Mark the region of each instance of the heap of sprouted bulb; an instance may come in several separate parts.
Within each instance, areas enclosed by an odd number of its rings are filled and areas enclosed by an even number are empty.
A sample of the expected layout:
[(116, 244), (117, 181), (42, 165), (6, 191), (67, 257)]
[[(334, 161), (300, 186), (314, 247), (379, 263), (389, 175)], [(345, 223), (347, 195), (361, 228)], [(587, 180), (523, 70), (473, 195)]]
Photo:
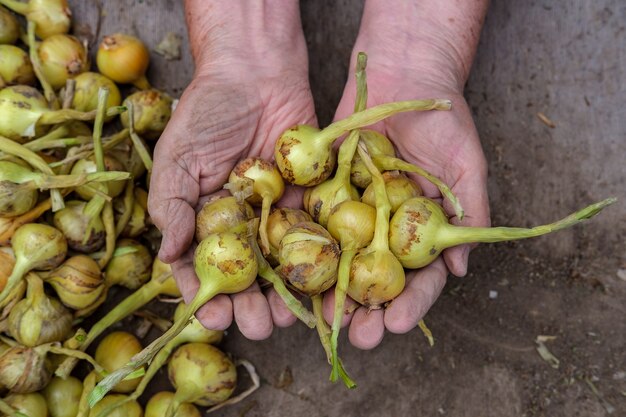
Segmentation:
[[(437, 187), (458, 218), (463, 219), (462, 203), (445, 183), (425, 170), (398, 157), (391, 139), (367, 127), (401, 112), (448, 111), (453, 104), (443, 96), (367, 107), (366, 54), (357, 55), (355, 113), (322, 129), (306, 125), (294, 125), (276, 138), (273, 161), (251, 156), (236, 164), (223, 187), (232, 195), (215, 198), (197, 209), (194, 266), (200, 285), (195, 297), (184, 304), (169, 266), (154, 257), (161, 240), (147, 213), (146, 203), (153, 147), (169, 120), (174, 99), (150, 86), (146, 76), (150, 53), (138, 37), (118, 33), (104, 36), (95, 53), (95, 67), (82, 40), (68, 33), (71, 15), (66, 0), (0, 0), (0, 18), (0, 113), (11, 116), (0, 118), (0, 387), (0, 413), (64, 416), (142, 415), (139, 399), (158, 370), (167, 364), (172, 389), (147, 400), (146, 415), (199, 415), (198, 407), (218, 408), (246, 397), (258, 384), (246, 390), (237, 386), (236, 366), (243, 364), (257, 382), (251, 363), (233, 358), (215, 347), (224, 334), (203, 328), (193, 314), (215, 295), (240, 293), (258, 280), (262, 286), (271, 285), (297, 319), (318, 332), (330, 369), (330, 379), (355, 387), (337, 353), (340, 322), (347, 297), (370, 309), (382, 309), (404, 290), (406, 270), (424, 268), (447, 248), (469, 242), (493, 242), (526, 238), (553, 232), (585, 221), (616, 200), (608, 199), (589, 206), (554, 223), (532, 228), (475, 228), (452, 226), (440, 204), (426, 197), (411, 175), (419, 175)], [(145, 347), (141, 335), (122, 330), (112, 331), (111, 326), (134, 315), (164, 333)], [(87, 328), (82, 320), (98, 310), (113, 292), (128, 291), (127, 296)], [(287, 183), (305, 188), (301, 209), (279, 204)], [(175, 316), (160, 317), (142, 308), (155, 299), (178, 303)], [(334, 290), (334, 322), (329, 326), (322, 317), (322, 295)], [(76, 365), (82, 361), (91, 372), (79, 380)], [(21, 27), (14, 13), (26, 15), (27, 27)], [(335, 141), (345, 138), (336, 151)]]

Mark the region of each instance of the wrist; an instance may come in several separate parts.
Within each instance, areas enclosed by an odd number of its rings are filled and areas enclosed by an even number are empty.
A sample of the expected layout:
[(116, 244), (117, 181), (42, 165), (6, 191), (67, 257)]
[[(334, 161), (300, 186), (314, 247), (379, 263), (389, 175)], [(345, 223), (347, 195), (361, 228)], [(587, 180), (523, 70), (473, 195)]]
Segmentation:
[(307, 51), (301, 24), (298, 0), (266, 0), (251, 2), (244, 0), (234, 0), (227, 2), (199, 0), (185, 0), (185, 9), (191, 50), (196, 68), (196, 76), (203, 76), (240, 78), (279, 76), (292, 71), (302, 72), (306, 78), (308, 67)]
[(488, 1), (462, 2), (443, 0), (435, 2), (413, 2), (401, 0), (366, 0), (360, 29), (354, 52), (363, 51), (368, 53), (368, 72), (376, 71), (385, 78), (394, 79), (404, 84), (430, 85), (433, 90), (449, 91), (462, 93), (464, 84), (467, 80), (477, 46), (487, 7)]

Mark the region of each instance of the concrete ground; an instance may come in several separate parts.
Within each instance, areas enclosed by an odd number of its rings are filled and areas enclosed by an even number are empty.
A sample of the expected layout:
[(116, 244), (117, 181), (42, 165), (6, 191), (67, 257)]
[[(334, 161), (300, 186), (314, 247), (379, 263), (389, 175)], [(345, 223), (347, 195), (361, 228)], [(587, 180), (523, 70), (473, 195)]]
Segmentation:
[[(248, 342), (232, 327), (222, 347), (234, 356), (253, 361), (262, 379), (262, 387), (245, 401), (216, 413), (225, 416), (466, 416), (587, 416), (626, 415), (626, 209), (626, 105), (626, 2), (615, 0), (555, 2), (494, 0), (491, 4), (475, 63), (466, 91), (490, 166), (489, 187), (493, 225), (529, 226), (553, 220), (597, 200), (616, 195), (621, 201), (584, 226), (548, 237), (514, 243), (483, 245), (472, 253), (468, 277), (450, 278), (443, 294), (425, 318), (437, 342), (430, 348), (419, 329), (405, 335), (387, 335), (381, 345), (370, 352), (351, 348), (344, 335), (341, 339), (342, 358), (359, 385), (353, 392), (327, 382), (329, 370), (316, 334), (301, 325), (276, 330), (268, 341)], [(303, 21), (310, 52), (311, 79), (321, 124), (328, 124), (343, 90), (351, 47), (357, 32), (362, 1), (302, 1)], [(167, 30), (185, 37), (182, 2), (170, 0), (80, 2), (71, 1), (79, 32), (95, 39), (114, 31), (134, 32), (154, 48)], [(154, 54), (149, 76), (155, 86), (178, 96), (192, 77), (193, 67), (185, 41), (180, 61), (167, 61)], [(558, 369), (551, 366), (538, 354), (536, 340), (538, 335), (556, 336), (545, 345), (559, 361)], [(552, 129), (538, 119), (538, 111), (556, 123)], [(168, 386), (164, 372), (152, 390)], [(242, 388), (251, 382), (242, 375)], [(100, 19), (95, 4), (102, 4)]]

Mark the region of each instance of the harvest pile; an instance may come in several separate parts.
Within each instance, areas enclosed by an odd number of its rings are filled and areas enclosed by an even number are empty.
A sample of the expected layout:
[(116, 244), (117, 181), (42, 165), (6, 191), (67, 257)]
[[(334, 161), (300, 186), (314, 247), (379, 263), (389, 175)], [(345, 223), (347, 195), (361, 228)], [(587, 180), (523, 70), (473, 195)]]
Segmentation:
[[(194, 265), (201, 287), (189, 304), (179, 303), (172, 323), (154, 320), (165, 332), (145, 348), (133, 333), (108, 329), (158, 296), (181, 297), (169, 267), (153, 257), (159, 239), (146, 210), (147, 189), (152, 168), (151, 150), (170, 117), (173, 99), (150, 87), (145, 75), (150, 54), (140, 40), (124, 34), (105, 36), (96, 54), (97, 72), (93, 72), (83, 43), (68, 34), (70, 17), (65, 0), (32, 0), (28, 3), (0, 0), (3, 4), (28, 18), (26, 35), (12, 13), (0, 8), (0, 17), (4, 22), (0, 36), (2, 58), (0, 62), (0, 209), (0, 326), (0, 388), (10, 393), (0, 404), (0, 412), (13, 416), (17, 410), (32, 415), (73, 416), (200, 415), (195, 406), (227, 405), (236, 387), (235, 363), (212, 344), (219, 342), (223, 333), (203, 329), (193, 314), (215, 295), (241, 292), (257, 280), (274, 287), (293, 314), (318, 333), (331, 367), (331, 379), (355, 387), (339, 359), (337, 342), (346, 296), (371, 309), (383, 308), (405, 288), (405, 270), (426, 267), (446, 248), (468, 242), (494, 242), (532, 237), (569, 227), (593, 216), (616, 200), (608, 199), (589, 206), (554, 223), (533, 228), (468, 228), (452, 226), (439, 203), (423, 196), (420, 187), (407, 173), (418, 174), (434, 184), (462, 219), (463, 208), (448, 186), (426, 171), (397, 157), (391, 140), (366, 127), (402, 111), (449, 111), (451, 102), (442, 98), (389, 103), (367, 108), (366, 55), (359, 54), (356, 67), (357, 89), (354, 114), (323, 129), (299, 124), (287, 130), (276, 140), (274, 162), (251, 156), (237, 163), (224, 187), (232, 196), (215, 198), (197, 210)], [(111, 286), (122, 285), (135, 291), (89, 328), (81, 328), (81, 322), (103, 304)], [(158, 369), (165, 364), (176, 393), (161, 393), (150, 399), (144, 412), (137, 401)], [(277, 206), (287, 183), (306, 188), (301, 209)], [(328, 327), (321, 314), (322, 293), (335, 291), (335, 321)], [(75, 368), (80, 360), (92, 371), (82, 380), (76, 378)], [(131, 84), (140, 89), (123, 99), (117, 84)], [(334, 143), (345, 136), (336, 153)], [(21, 38), (24, 46), (13, 46)], [(97, 349), (89, 348), (98, 339)]]

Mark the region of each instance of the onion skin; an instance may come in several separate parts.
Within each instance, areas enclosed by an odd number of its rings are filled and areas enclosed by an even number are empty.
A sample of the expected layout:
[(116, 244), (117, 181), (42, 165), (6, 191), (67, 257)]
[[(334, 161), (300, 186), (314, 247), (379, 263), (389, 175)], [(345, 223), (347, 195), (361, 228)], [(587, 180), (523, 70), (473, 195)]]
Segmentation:
[(71, 12), (68, 5), (67, 0), (29, 0), (28, 2), (22, 3), (15, 1), (3, 3), (14, 11), (25, 16), (28, 21), (33, 21), (36, 25), (36, 34), (39, 38), (44, 39), (55, 34), (68, 33), (71, 23)]
[(15, 16), (2, 6), (0, 6), (0, 44), (14, 44), (18, 39), (20, 35), (20, 30), (19, 23)]
[[(66, 238), (68, 246), (75, 251), (86, 254), (94, 252), (102, 248), (105, 242), (105, 230), (100, 215), (90, 219), (83, 211), (87, 203), (77, 200), (73, 200), (65, 202), (65, 208), (58, 211), (54, 214), (53, 221), (54, 226), (62, 232)], [(92, 225), (89, 236), (85, 238), (91, 219)]]
[(48, 111), (48, 104), (45, 98), (36, 88), (23, 85), (17, 85), (4, 88), (0, 90), (0, 114), (4, 114), (0, 121), (0, 135), (13, 140), (19, 143), (23, 143), (28, 140), (26, 133), (32, 125), (36, 126), (32, 136), (40, 136), (47, 130), (47, 126), (41, 126), (36, 124), (42, 113)]
[[(94, 358), (107, 372), (111, 372), (124, 365), (136, 354), (142, 350), (141, 342), (133, 335), (127, 332), (120, 331), (110, 333), (104, 337), (97, 347)], [(136, 378), (120, 381), (112, 390), (119, 393), (128, 393), (134, 391), (141, 380), (141, 376)], [(98, 376), (98, 380), (103, 379)]]
[(278, 208), (272, 211), (268, 217), (267, 227), (268, 233), (268, 238), (270, 250), (269, 260), (276, 265), (278, 264), (278, 253), (280, 245), (280, 242), (289, 228), (298, 223), (303, 222), (309, 222), (313, 221), (311, 216), (306, 212), (299, 209), (288, 208)]
[[(421, 187), (407, 176), (403, 174), (391, 171), (387, 171), (382, 174), (385, 184), (386, 191), (391, 205), (391, 213), (393, 214), (405, 200), (423, 195)], [(361, 198), (361, 201), (373, 207), (376, 207), (376, 202), (373, 184), (370, 184), (365, 190)]]
[(87, 52), (81, 42), (74, 36), (63, 34), (55, 34), (44, 39), (38, 47), (38, 53), (41, 64), (41, 69), (45, 78), (55, 90), (65, 86), (68, 79), (72, 78), (89, 69), (89, 62)]
[[(100, 87), (106, 88), (110, 91), (106, 104), (107, 108), (121, 105), (121, 94), (118, 87), (112, 80), (101, 74), (87, 71), (80, 74), (74, 77), (75, 83), (76, 81), (74, 96), (71, 107), (76, 110), (87, 112), (97, 109), (98, 95), (98, 91)], [(113, 117), (110, 117), (105, 120), (108, 121)]]
[(0, 81), (4, 81), (4, 85), (33, 85), (36, 79), (32, 64), (27, 53), (22, 49), (12, 45), (0, 45)]
[(330, 234), (341, 244), (341, 248), (359, 249), (366, 246), (372, 241), (374, 234), (376, 215), (376, 210), (372, 207), (359, 201), (347, 200), (335, 206), (330, 213), (327, 228)]
[(55, 268), (62, 263), (67, 254), (67, 243), (65, 238), (59, 230), (46, 224), (32, 223), (24, 225), (17, 229), (12, 238), (12, 247), (17, 259), (26, 256), (32, 259), (31, 269), (42, 270), (49, 270)]
[(48, 410), (46, 401), (40, 393), (32, 392), (33, 393), (21, 394), (9, 394), (4, 400), (5, 402), (17, 411), (29, 417), (48, 417)]
[[(154, 140), (158, 139), (165, 128), (171, 117), (173, 99), (166, 94), (157, 90), (151, 89), (136, 92), (127, 97), (123, 102), (124, 106), (129, 107), (129, 104), (133, 106), (134, 115), (133, 119), (135, 132), (144, 138)], [(126, 128), (130, 127), (128, 111), (120, 115), (121, 124)]]
[(348, 288), (348, 295), (357, 302), (362, 305), (371, 309), (377, 309), (382, 307), (386, 303), (392, 300), (400, 294), (404, 288), (405, 284), (405, 276), (403, 266), (390, 251), (363, 251), (358, 253), (353, 260), (350, 269), (350, 280)]
[(0, 357), (0, 385), (6, 387), (12, 393), (32, 393), (43, 389), (50, 381), (52, 374), (51, 364), (45, 355), (40, 354), (36, 349), (18, 345), (6, 350)]
[(11, 172), (20, 172), (17, 170), (26, 170), (31, 173), (30, 169), (22, 167), (15, 163), (8, 161), (0, 161), (0, 217), (14, 217), (19, 216), (28, 212), (36, 205), (39, 193), (36, 189), (24, 186), (14, 181), (16, 179), (11, 177)]
[(217, 198), (205, 203), (196, 216), (196, 228), (195, 237), (198, 242), (200, 242), (211, 234), (215, 233), (226, 232), (240, 227), (255, 216), (254, 210), (247, 201), (239, 202), (234, 196), (227, 196)]
[(236, 389), (237, 375), (234, 363), (219, 349), (209, 344), (201, 343), (188, 343), (178, 348), (173, 354), (168, 365), (168, 375), (171, 382), (178, 390), (175, 398), (182, 397), (184, 402), (190, 402), (202, 406), (208, 406), (220, 403), (228, 399)]
[(104, 277), (97, 262), (91, 258), (85, 255), (77, 255), (67, 259), (57, 268), (46, 274), (44, 280), (54, 288), (59, 298), (64, 305), (75, 310), (79, 310), (87, 308), (97, 301), (106, 289)]
[(360, 197), (357, 189), (351, 184), (347, 184), (347, 188), (333, 180), (327, 180), (316, 186), (306, 188), (303, 196), (303, 205), (305, 209), (312, 217), (314, 221), (325, 227), (327, 226), (328, 218), (331, 211), (337, 204), (347, 200), (358, 200)]
[(50, 417), (76, 417), (78, 412), (78, 407), (83, 388), (83, 383), (77, 378), (70, 376), (64, 379), (59, 377), (53, 377), (49, 383), (42, 391), (44, 397), (47, 404)]
[(117, 244), (117, 248), (123, 248), (130, 247), (135, 249), (135, 252), (126, 253), (121, 255), (113, 256), (107, 265), (105, 271), (106, 280), (108, 286), (116, 285), (122, 285), (130, 289), (134, 290), (138, 288), (150, 279), (153, 259), (150, 253), (146, 247), (133, 239), (120, 239)]
[[(369, 153), (372, 155), (381, 155), (395, 156), (395, 149), (392, 142), (385, 136), (376, 131), (363, 129), (360, 133), (360, 141), (365, 143)], [(371, 184), (372, 178), (370, 174), (358, 153), (355, 153), (352, 160), (351, 169), (351, 182), (358, 187), (365, 189)]]
[[(81, 159), (74, 164), (71, 170), (71, 174), (86, 174), (98, 172), (97, 165), (94, 157), (87, 159)], [(120, 181), (107, 181), (107, 195), (114, 198), (123, 192), (125, 185), (125, 180)], [(106, 171), (124, 171), (124, 167), (121, 162), (111, 155), (105, 153), (104, 160)], [(96, 195), (92, 190), (84, 186), (78, 186), (75, 190), (80, 197), (85, 200), (89, 200)], [(99, 189), (100, 191), (104, 191), (100, 183), (90, 183), (90, 187)]]
[(340, 249), (338, 244), (325, 228), (313, 222), (302, 222), (294, 225), (286, 232), (280, 244), (278, 273), (299, 291), (310, 296), (319, 294), (330, 288), (336, 282), (338, 265), (340, 254)]
[(145, 74), (149, 64), (149, 51), (142, 41), (135, 37), (126, 34), (116, 33), (104, 37), (98, 49), (96, 59), (98, 70), (103, 74), (118, 83), (126, 84), (130, 83), (134, 84), (139, 88), (144, 89), (149, 86), (145, 78)]

